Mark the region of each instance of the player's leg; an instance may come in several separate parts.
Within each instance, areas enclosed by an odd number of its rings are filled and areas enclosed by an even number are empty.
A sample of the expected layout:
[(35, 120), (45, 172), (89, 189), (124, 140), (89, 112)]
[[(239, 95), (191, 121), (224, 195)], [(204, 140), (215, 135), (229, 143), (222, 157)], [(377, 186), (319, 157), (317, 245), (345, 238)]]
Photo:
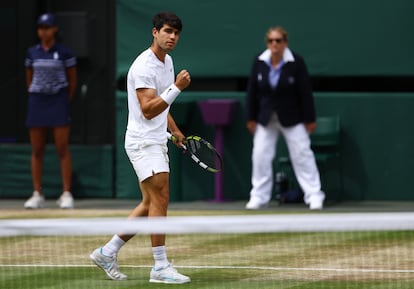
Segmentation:
[(252, 177), (251, 175), (252, 188), (250, 192), (250, 199), (246, 206), (246, 209), (259, 209), (268, 205), (271, 198), (273, 183), (273, 160), (275, 156), (278, 137), (278, 130), (274, 119), (266, 126), (264, 126), (257, 124), (253, 140), (252, 161)]
[[(94, 263), (106, 273), (108, 277), (114, 280), (126, 280), (128, 276), (119, 271), (118, 259), (117, 258), (118, 253), (123, 246), (135, 235), (133, 234), (126, 234), (120, 233), (114, 235), (105, 245), (101, 247), (94, 250), (90, 256)], [(147, 217), (150, 205), (150, 197), (146, 189), (142, 187), (142, 185), (140, 182), (140, 188), (142, 195), (142, 200), (133, 210), (129, 215), (129, 219), (140, 217)]]
[[(141, 187), (143, 191), (147, 193), (150, 199), (149, 209), (148, 214), (149, 217), (163, 217), (167, 216), (168, 205), (169, 201), (169, 173), (161, 172), (162, 173), (155, 174), (151, 177), (145, 180), (141, 183)], [(165, 235), (151, 235), (151, 242), (153, 247), (165, 245)]]
[[(166, 217), (168, 208), (169, 198), (169, 174), (165, 172), (160, 172), (162, 173), (154, 174), (152, 177), (148, 178), (141, 183), (141, 187), (142, 191), (148, 195), (150, 200), (148, 214), (149, 217)], [(168, 266), (169, 263), (167, 257), (165, 247), (165, 241), (166, 239), (165, 234), (151, 234), (151, 241), (155, 263), (154, 268), (162, 268)]]
[(314, 154), (311, 147), (310, 137), (303, 123), (294, 126), (286, 128), (282, 128), (283, 135), (284, 135), (289, 152), (293, 168), (298, 182), (305, 194), (304, 199), (305, 203), (309, 205), (311, 209), (322, 209), (325, 196), (324, 192), (321, 189), (320, 177)]
[[(150, 274), (150, 282), (157, 283), (182, 284), (190, 282), (190, 278), (177, 272), (177, 271), (168, 260), (166, 250), (165, 242), (166, 238), (165, 234), (152, 234), (151, 237), (152, 250), (155, 263)], [(169, 201), (169, 173), (165, 172), (160, 172), (162, 173), (155, 174), (141, 183), (141, 187), (150, 197), (150, 203), (148, 215), (150, 217), (163, 217), (167, 216), (168, 205)]]
[[(133, 210), (129, 215), (128, 218), (131, 219), (139, 217), (147, 217), (149, 212), (150, 202), (151, 201), (150, 196), (145, 188), (143, 188), (142, 183), (139, 183), (140, 189), (142, 196), (142, 200)], [(111, 244), (109, 241), (103, 248), (104, 254), (108, 255), (112, 255), (117, 254), (121, 247), (133, 237), (136, 235), (134, 234), (126, 234), (120, 233), (116, 235), (124, 242), (114, 242), (117, 244)]]
[[(165, 217), (167, 213), (169, 197), (168, 184), (168, 173), (159, 173), (146, 179), (140, 183), (140, 187), (143, 199), (137, 207), (130, 213), (129, 218), (143, 217), (147, 216), (154, 217)], [(131, 234), (123, 234), (121, 233), (114, 236), (113, 241), (108, 242), (103, 248), (103, 253), (109, 256), (117, 254), (121, 247), (135, 235)], [(165, 233), (160, 235), (151, 235), (151, 241), (152, 247), (165, 246)], [(155, 264), (158, 265), (166, 265), (167, 263), (162, 264)], [(118, 239), (122, 240), (123, 242), (116, 241)]]
[[(126, 152), (134, 168), (139, 180), (142, 180), (139, 184), (142, 195), (142, 200), (129, 215), (129, 218), (142, 217), (148, 216), (151, 203), (151, 196), (149, 190), (143, 184), (144, 181), (148, 182), (147, 179), (151, 179), (154, 176), (153, 169), (159, 170), (158, 166), (152, 167), (159, 162), (162, 162), (161, 170), (169, 171), (168, 162), (168, 158), (165, 157), (164, 153), (160, 153), (160, 149), (156, 147), (149, 151), (144, 148), (140, 149), (136, 148), (132, 149), (127, 149)], [(123, 280), (127, 278), (127, 276), (119, 271), (118, 264), (117, 255), (119, 251), (135, 234), (121, 234), (115, 234), (104, 246), (94, 250), (90, 257), (99, 268), (103, 269), (110, 278), (114, 280)]]
[(44, 206), (44, 196), (42, 195), (41, 186), (43, 170), (43, 163), (46, 144), (47, 132), (47, 128), (41, 127), (32, 127), (29, 129), (30, 141), (32, 149), (31, 156), (31, 167), (32, 179), (34, 191), (32, 197), (27, 200), (24, 205), (25, 208), (40, 208)]
[(70, 128), (69, 124), (64, 126), (53, 127), (53, 132), (56, 149), (60, 162), (61, 173), (63, 188), (62, 194), (58, 201), (61, 208), (74, 208), (74, 201), (71, 193), (72, 171), (72, 163), (70, 151), (69, 146), (69, 140)]
[[(101, 247), (94, 250), (90, 256), (93, 262), (106, 273), (108, 277), (114, 280), (126, 280), (128, 276), (119, 271), (118, 259), (117, 257), (118, 253), (123, 246), (135, 235), (133, 234), (126, 234), (120, 233), (114, 235), (105, 245)], [(129, 215), (129, 219), (140, 217), (144, 217), (148, 216), (148, 214), (150, 203), (150, 199), (147, 192), (142, 188), (140, 183), (140, 187), (142, 195), (142, 200), (133, 210)]]

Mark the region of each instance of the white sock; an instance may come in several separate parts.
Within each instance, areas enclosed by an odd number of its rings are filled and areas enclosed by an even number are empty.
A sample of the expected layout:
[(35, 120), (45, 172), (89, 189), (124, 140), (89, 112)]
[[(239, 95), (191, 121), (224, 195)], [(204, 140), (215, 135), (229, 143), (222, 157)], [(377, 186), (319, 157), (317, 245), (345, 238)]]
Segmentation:
[(166, 247), (164, 246), (158, 246), (156, 247), (152, 247), (153, 256), (155, 261), (155, 266), (154, 264), (155, 269), (167, 267), (169, 263), (167, 258), (166, 251)]
[(71, 192), (69, 191), (64, 191), (62, 194), (62, 196), (69, 195), (67, 196), (71, 196)]
[(110, 241), (102, 247), (102, 253), (107, 256), (112, 256), (118, 253), (118, 252), (125, 243), (118, 235), (114, 235)]

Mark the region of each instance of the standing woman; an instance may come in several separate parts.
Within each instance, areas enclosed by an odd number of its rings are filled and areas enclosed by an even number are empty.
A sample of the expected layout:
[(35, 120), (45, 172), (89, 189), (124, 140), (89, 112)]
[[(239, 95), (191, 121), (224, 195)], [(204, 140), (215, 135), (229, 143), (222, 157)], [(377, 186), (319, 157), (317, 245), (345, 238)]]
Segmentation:
[(40, 43), (28, 49), (25, 61), (26, 73), (26, 82), (29, 94), (27, 119), (25, 124), (29, 127), (30, 141), (32, 146), (31, 167), (34, 191), (32, 197), (25, 202), (24, 207), (34, 209), (43, 207), (45, 202), (42, 192), (42, 184), (43, 162), (48, 130), (52, 129), (56, 148), (60, 161), (61, 174), (63, 186), (63, 192), (57, 203), (62, 208), (74, 208), (74, 201), (71, 193), (72, 165), (69, 147), (69, 139), (71, 118), (70, 113), (70, 106), (76, 87), (77, 78), (76, 65), (76, 59), (70, 49), (56, 42), (56, 34), (58, 30), (54, 14), (47, 13), (40, 16), (37, 22), (37, 33)]
[(301, 56), (289, 49), (287, 32), (283, 27), (277, 26), (269, 28), (265, 35), (267, 49), (256, 56), (253, 62), (248, 84), (246, 105), (247, 109), (247, 129), (253, 134), (252, 169), (250, 200), (246, 205), (246, 209), (255, 210), (266, 207), (271, 199), (273, 182), (272, 162), (276, 155), (279, 136), (283, 135), (288, 148), (294, 171), (297, 180), (304, 193), (304, 201), (311, 210), (322, 210), (325, 194), (321, 189), (320, 177), (314, 154), (311, 148), (310, 134), (316, 129), (316, 114), (310, 77), (304, 60)]

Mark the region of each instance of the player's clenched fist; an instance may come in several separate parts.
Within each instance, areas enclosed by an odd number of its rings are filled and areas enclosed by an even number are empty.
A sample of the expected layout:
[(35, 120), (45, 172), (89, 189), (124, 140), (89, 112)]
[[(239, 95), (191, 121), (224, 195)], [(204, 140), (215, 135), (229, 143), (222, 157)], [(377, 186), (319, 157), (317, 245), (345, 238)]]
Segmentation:
[(179, 90), (182, 90), (189, 86), (191, 79), (190, 75), (188, 71), (184, 69), (185, 70), (180, 71), (177, 76), (176, 79), (175, 84)]

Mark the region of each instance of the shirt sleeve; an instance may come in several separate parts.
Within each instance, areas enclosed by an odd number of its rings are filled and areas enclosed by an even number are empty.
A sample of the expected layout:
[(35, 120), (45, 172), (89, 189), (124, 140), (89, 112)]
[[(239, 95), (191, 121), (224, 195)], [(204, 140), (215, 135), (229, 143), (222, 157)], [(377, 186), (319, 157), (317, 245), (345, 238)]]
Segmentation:
[(143, 88), (149, 88), (156, 89), (156, 78), (154, 74), (149, 71), (145, 71), (137, 70), (133, 75), (134, 88), (136, 89)]
[(76, 58), (73, 53), (71, 49), (67, 48), (65, 50), (64, 57), (63, 61), (66, 68), (67, 68), (71, 67), (76, 66), (77, 62)]

